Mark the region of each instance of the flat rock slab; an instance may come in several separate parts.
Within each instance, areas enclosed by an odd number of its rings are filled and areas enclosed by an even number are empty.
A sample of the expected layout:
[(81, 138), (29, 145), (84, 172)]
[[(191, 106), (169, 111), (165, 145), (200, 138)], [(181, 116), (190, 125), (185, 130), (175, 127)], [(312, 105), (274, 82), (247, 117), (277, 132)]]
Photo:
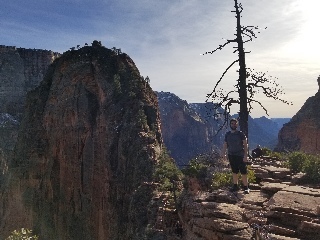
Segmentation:
[(238, 206), (233, 204), (221, 203), (217, 203), (213, 204), (212, 202), (202, 202), (200, 211), (202, 217), (208, 217), (219, 218), (237, 221), (243, 221), (243, 217), (242, 215), (243, 209), (242, 209)]
[(284, 178), (289, 177), (287, 176), (291, 173), (290, 169), (286, 168), (277, 167), (271, 166), (266, 166), (261, 169), (263, 169), (267, 170), (272, 177), (277, 178), (283, 179)]
[(320, 197), (320, 189), (316, 189), (302, 186), (287, 186), (282, 189), (284, 191), (297, 193), (301, 194), (308, 195), (316, 197)]
[(234, 194), (227, 190), (216, 190), (216, 191), (209, 193), (210, 192), (205, 192), (198, 194), (195, 196), (194, 197), (194, 201), (199, 202), (212, 202), (229, 203), (233, 204), (237, 203), (238, 199), (237, 198)]
[(278, 167), (270, 166), (263, 166), (265, 167), (261, 167), (269, 172), (282, 172), (291, 173), (290, 170), (291, 169)]
[(269, 234), (270, 239), (275, 240), (302, 240), (299, 238), (295, 238), (283, 236), (278, 235), (274, 234)]
[(224, 219), (218, 219), (203, 217), (204, 218), (199, 218), (193, 219), (189, 222), (191, 223), (202, 228), (209, 229), (213, 231), (224, 232), (230, 232), (237, 231), (245, 229), (247, 229), (250, 231), (252, 231), (248, 223)]
[(262, 185), (261, 189), (263, 191), (268, 192), (275, 193), (287, 187), (289, 187), (289, 185), (282, 183), (276, 183), (264, 182), (260, 184)]
[(245, 194), (241, 193), (237, 194), (243, 196), (242, 201), (243, 199), (243, 203), (251, 204), (255, 205), (262, 206), (264, 202), (267, 202), (269, 198), (268, 195), (260, 191), (256, 190), (252, 190), (251, 189), (250, 194)]
[(320, 197), (316, 197), (299, 193), (297, 192), (290, 192), (282, 190), (276, 193), (275, 193), (273, 197), (269, 200), (266, 206), (268, 206), (270, 210), (273, 210), (285, 212), (311, 216), (317, 216), (317, 208), (320, 204)]

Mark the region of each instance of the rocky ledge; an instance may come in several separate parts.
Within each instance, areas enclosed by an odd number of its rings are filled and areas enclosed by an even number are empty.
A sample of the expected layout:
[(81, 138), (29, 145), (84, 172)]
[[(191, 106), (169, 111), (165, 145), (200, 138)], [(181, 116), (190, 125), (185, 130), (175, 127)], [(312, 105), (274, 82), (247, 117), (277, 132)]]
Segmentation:
[[(282, 166), (281, 162), (275, 159), (267, 157), (255, 160), (251, 167), (255, 171), (258, 183), (251, 185), (251, 190), (250, 194), (244, 194), (240, 191), (236, 193), (232, 193), (226, 189), (221, 189), (211, 192), (194, 189), (186, 194), (182, 201), (182, 206), (178, 215), (183, 228), (183, 235), (179, 239), (191, 240), (243, 240), (247, 239), (304, 240), (316, 240), (320, 239), (320, 187), (315, 185), (303, 185), (298, 183), (299, 176), (293, 174), (287, 169)], [(179, 238), (175, 236), (169, 239), (177, 239)]]

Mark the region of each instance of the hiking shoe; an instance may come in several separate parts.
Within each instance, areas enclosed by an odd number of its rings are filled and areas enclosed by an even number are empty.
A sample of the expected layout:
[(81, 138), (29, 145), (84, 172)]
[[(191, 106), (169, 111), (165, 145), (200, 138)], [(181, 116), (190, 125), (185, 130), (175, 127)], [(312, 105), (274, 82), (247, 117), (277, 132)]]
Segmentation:
[(236, 192), (240, 190), (241, 189), (237, 186), (239, 185), (233, 185), (233, 187), (229, 190), (232, 192)]
[(250, 192), (250, 190), (247, 186), (244, 190), (244, 191), (245, 194), (249, 194)]

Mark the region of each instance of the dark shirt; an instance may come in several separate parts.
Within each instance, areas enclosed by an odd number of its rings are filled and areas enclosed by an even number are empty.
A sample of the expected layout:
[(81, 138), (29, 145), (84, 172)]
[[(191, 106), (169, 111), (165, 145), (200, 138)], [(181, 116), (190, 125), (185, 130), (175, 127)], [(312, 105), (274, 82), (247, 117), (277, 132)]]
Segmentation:
[(228, 154), (231, 155), (244, 156), (244, 149), (243, 140), (247, 139), (246, 138), (244, 133), (240, 131), (238, 131), (232, 132), (230, 131), (226, 133), (225, 137), (225, 141), (227, 144)]

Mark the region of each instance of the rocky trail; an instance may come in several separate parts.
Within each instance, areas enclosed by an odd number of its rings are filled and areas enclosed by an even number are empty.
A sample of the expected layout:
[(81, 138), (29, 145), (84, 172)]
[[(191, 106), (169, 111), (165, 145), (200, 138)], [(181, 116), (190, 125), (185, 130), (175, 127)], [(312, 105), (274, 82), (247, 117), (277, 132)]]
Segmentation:
[[(304, 185), (299, 183), (300, 175), (295, 175), (291, 173), (289, 169), (283, 167), (281, 161), (270, 157), (264, 157), (260, 159), (255, 159), (251, 166), (255, 173), (257, 179), (257, 183), (249, 185), (251, 190), (250, 194), (245, 194), (241, 191), (236, 193), (232, 193), (226, 189), (221, 189), (211, 192), (199, 191), (189, 192), (184, 198), (182, 202), (182, 207), (178, 215), (183, 227), (183, 236), (179, 239), (191, 240), (243, 240), (247, 239), (298, 240), (320, 240), (320, 189), (319, 185)], [(165, 239), (178, 239), (176, 236)]]

